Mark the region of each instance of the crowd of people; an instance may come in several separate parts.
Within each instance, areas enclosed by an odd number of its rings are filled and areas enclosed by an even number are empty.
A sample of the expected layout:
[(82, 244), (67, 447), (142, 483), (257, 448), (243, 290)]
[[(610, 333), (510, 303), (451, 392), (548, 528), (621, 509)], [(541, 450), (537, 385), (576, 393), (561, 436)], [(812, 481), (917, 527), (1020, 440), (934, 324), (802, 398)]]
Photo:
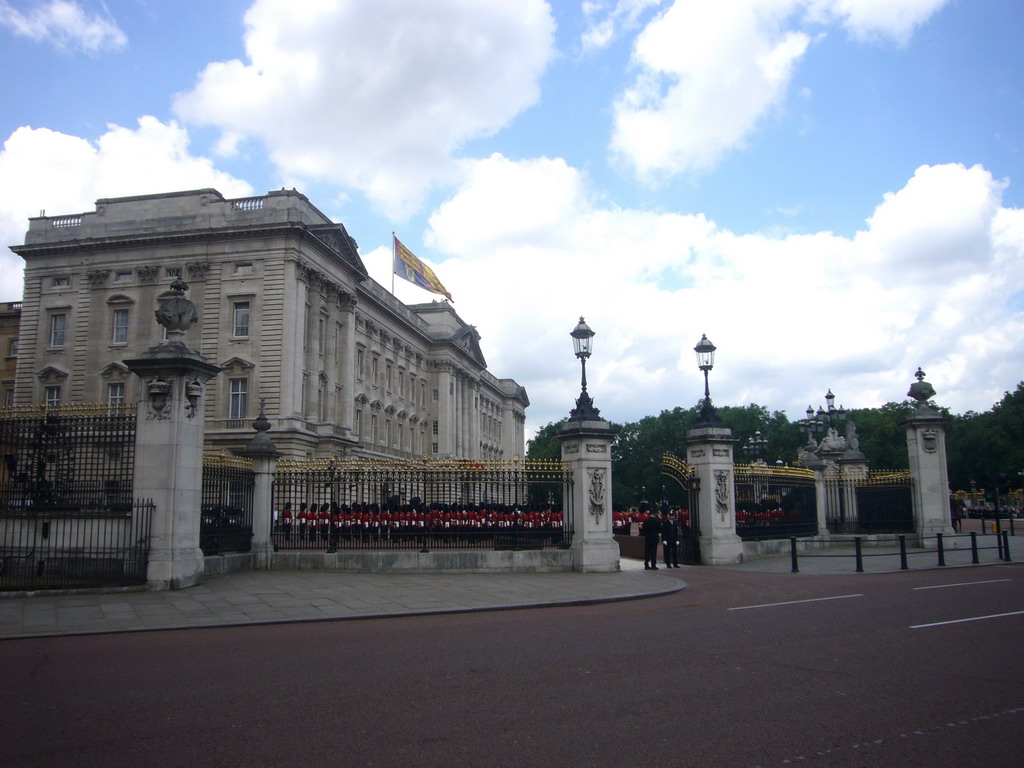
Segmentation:
[(561, 510), (552, 506), (464, 505), (425, 505), (418, 502), (410, 505), (345, 504), (329, 503), (319, 504), (300, 503), (296, 509), (288, 502), (275, 514), (275, 532), (278, 543), (284, 546), (330, 548), (376, 545), (426, 544), (428, 536), (484, 546), (489, 538), (501, 535), (515, 536), (517, 542), (539, 546), (559, 545), (564, 526)]

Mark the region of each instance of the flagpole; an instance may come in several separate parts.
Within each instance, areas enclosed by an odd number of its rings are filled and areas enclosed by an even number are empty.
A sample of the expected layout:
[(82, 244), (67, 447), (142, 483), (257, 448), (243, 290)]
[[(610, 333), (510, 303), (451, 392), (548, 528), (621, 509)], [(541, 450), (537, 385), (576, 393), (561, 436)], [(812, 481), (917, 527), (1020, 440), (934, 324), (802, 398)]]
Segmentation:
[(396, 241), (394, 230), (392, 233), (392, 267), (391, 271), (392, 281), (392, 290), (391, 290), (393, 297), (395, 294), (395, 273), (394, 266), (396, 251), (395, 245)]

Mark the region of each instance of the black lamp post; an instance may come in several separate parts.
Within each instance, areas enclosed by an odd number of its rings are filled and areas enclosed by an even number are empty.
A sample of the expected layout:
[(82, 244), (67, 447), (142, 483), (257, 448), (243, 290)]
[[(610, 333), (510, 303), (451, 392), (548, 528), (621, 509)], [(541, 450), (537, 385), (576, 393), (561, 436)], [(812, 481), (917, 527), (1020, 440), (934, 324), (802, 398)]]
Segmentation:
[(585, 370), (586, 362), (592, 353), (594, 333), (581, 315), (579, 322), (570, 334), (573, 340), (575, 355), (580, 359), (582, 371), (581, 380), (581, 395), (576, 401), (576, 407), (570, 413), (570, 421), (599, 418), (599, 410), (595, 408), (587, 390), (586, 374)]
[(843, 406), (835, 407), (835, 396), (830, 388), (825, 396), (827, 410), (820, 405), (816, 413), (810, 404), (805, 412), (807, 417), (800, 425), (800, 430), (807, 434), (809, 442), (813, 442), (816, 435), (828, 428), (837, 428), (846, 418), (846, 412)]
[(702, 334), (702, 338), (694, 348), (697, 357), (698, 367), (704, 374), (705, 386), (704, 398), (700, 412), (700, 417), (694, 426), (720, 426), (721, 422), (712, 404), (709, 392), (708, 373), (713, 369), (716, 346), (707, 338), (706, 334)]
[(764, 438), (760, 430), (756, 430), (754, 435), (748, 438), (746, 443), (742, 447), (744, 455), (753, 460), (762, 460), (768, 444), (768, 440)]

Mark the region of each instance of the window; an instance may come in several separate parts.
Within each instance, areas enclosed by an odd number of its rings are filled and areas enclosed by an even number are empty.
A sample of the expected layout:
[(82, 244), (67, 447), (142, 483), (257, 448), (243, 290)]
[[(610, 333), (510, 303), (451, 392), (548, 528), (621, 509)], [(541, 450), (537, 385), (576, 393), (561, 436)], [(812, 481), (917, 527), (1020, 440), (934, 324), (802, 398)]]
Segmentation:
[(125, 383), (109, 383), (107, 389), (107, 403), (109, 407), (119, 407), (125, 404)]
[(62, 313), (56, 313), (51, 315), (50, 320), (50, 342), (49, 347), (52, 349), (63, 348), (65, 343), (66, 321), (66, 314)]
[(115, 276), (115, 282), (127, 282), (131, 281), (133, 273), (130, 269), (126, 271), (116, 271)]
[(432, 398), (434, 402), (438, 402), (439, 400), (439, 390), (437, 389), (433, 389), (432, 394)]
[(372, 360), (372, 368), (371, 373), (372, 379), (372, 383), (375, 387), (379, 385), (379, 358), (375, 356)]
[(70, 286), (70, 276), (61, 276), (53, 278), (52, 283), (52, 287), (58, 288)]
[(14, 406), (14, 391), (13, 387), (5, 388), (4, 395), (4, 407), (10, 408)]
[(361, 436), (362, 428), (363, 414), (361, 410), (355, 410), (354, 427), (354, 431), (356, 436)]
[(432, 435), (436, 437), (439, 433), (438, 422), (433, 420), (432, 425)]
[(243, 419), (247, 418), (248, 385), (248, 380), (243, 378), (230, 380), (230, 408), (229, 419)]
[(165, 271), (166, 277), (179, 278), (182, 276), (182, 271), (181, 267), (168, 267)]
[(128, 336), (129, 313), (128, 309), (115, 309), (113, 312), (113, 323), (112, 344), (127, 344)]
[(57, 386), (47, 386), (44, 391), (44, 399), (46, 407), (56, 407), (60, 405), (61, 401), (61, 388), (58, 384)]
[(365, 358), (363, 349), (357, 349), (356, 357), (357, 373), (360, 380), (364, 379), (365, 371)]
[(249, 337), (250, 333), (250, 302), (246, 301), (236, 301), (233, 306), (233, 326), (232, 335), (235, 337)]
[(390, 392), (392, 391), (393, 375), (393, 369), (390, 363), (386, 365), (386, 391)]
[(236, 263), (234, 272), (238, 275), (245, 275), (253, 273), (253, 263)]
[(18, 357), (18, 339), (9, 339), (9, 344), (8, 357)]

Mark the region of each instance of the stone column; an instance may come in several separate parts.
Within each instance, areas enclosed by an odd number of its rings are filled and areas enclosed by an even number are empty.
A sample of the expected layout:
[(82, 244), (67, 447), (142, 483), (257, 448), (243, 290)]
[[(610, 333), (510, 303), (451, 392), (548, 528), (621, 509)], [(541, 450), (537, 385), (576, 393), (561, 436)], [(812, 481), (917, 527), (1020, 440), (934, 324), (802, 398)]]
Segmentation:
[(735, 442), (730, 429), (717, 425), (695, 427), (687, 433), (687, 463), (693, 467), (695, 475), (700, 481), (699, 502), (700, 547), (702, 563), (712, 565), (724, 565), (740, 563), (743, 559), (743, 542), (736, 533), (735, 496), (732, 447)]
[(356, 296), (343, 292), (339, 298), (343, 321), (341, 329), (342, 341), (337, 372), (342, 387), (340, 409), (336, 419), (346, 435), (352, 436), (354, 427), (354, 408), (356, 365), (356, 345), (355, 341), (356, 319), (355, 310), (357, 303)]
[(619, 570), (619, 547), (613, 536), (611, 508), (612, 492), (611, 444), (614, 434), (612, 426), (598, 416), (577, 419), (571, 418), (558, 434), (560, 440), (562, 461), (571, 466), (572, 485), (566, 488), (563, 499), (563, 510), (571, 510), (574, 533), (571, 548), (574, 570), (584, 572), (615, 572)]
[(259, 416), (252, 424), (257, 433), (242, 450), (235, 452), (240, 456), (251, 458), (255, 484), (253, 498), (253, 537), (252, 541), (253, 569), (271, 570), (273, 547), (271, 536), (273, 520), (273, 481), (276, 473), (277, 459), (282, 455), (276, 448), (266, 433), (271, 425), (264, 412), (264, 402), (261, 400)]
[(918, 407), (912, 416), (902, 423), (906, 429), (910, 468), (912, 479), (915, 528), (925, 544), (935, 545), (935, 533), (950, 535), (954, 533), (950, 520), (949, 487), (945, 440), (945, 428), (950, 421), (927, 402), (936, 392), (924, 379), (925, 373), (919, 368), (916, 374), (918, 381), (911, 386), (908, 396), (918, 401)]
[(161, 295), (157, 319), (168, 330), (167, 341), (148, 350), (139, 358), (123, 361), (142, 381), (136, 436), (134, 491), (136, 498), (153, 500), (155, 507), (151, 528), (147, 582), (152, 589), (186, 588), (199, 582), (203, 572), (203, 555), (199, 545), (204, 425), (204, 404), (207, 382), (221, 370), (182, 342), (183, 332), (198, 320), (194, 305), (183, 296), (188, 285), (179, 279), (171, 285), (171, 290)]

